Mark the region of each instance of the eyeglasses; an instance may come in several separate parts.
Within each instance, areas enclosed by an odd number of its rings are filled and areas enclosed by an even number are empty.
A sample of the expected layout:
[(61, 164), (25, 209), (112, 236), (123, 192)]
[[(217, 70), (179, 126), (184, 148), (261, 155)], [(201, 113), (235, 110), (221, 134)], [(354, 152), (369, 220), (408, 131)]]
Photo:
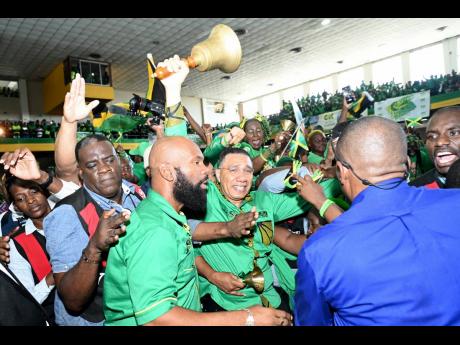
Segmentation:
[(236, 167), (224, 168), (222, 167), (218, 169), (228, 170), (231, 175), (235, 176), (239, 174), (247, 175), (251, 175), (254, 173), (254, 169), (250, 168), (242, 168)]

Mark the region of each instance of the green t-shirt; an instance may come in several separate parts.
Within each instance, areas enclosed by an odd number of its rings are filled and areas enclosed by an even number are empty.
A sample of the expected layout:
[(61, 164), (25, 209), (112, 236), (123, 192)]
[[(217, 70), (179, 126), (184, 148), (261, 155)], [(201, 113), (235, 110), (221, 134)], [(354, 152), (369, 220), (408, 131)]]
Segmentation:
[[(242, 277), (253, 270), (254, 248), (260, 254), (257, 263), (264, 275), (265, 283), (263, 295), (274, 307), (278, 307), (280, 303), (280, 297), (273, 286), (273, 278), (270, 261), (274, 259), (272, 253), (277, 252), (279, 248), (273, 243), (274, 229), (274, 223), (306, 212), (311, 206), (296, 193), (275, 194), (261, 191), (252, 191), (239, 208), (225, 199), (214, 183), (208, 182), (206, 222), (219, 222), (233, 220), (236, 214), (243, 212), (249, 212), (255, 204), (259, 215), (257, 222), (257, 229), (254, 233), (254, 245), (252, 249), (248, 244), (248, 239), (238, 239), (230, 238), (205, 242), (197, 251), (215, 271), (224, 272), (230, 272), (237, 276)], [(261, 298), (252, 287), (246, 287), (240, 290), (245, 296), (236, 296), (227, 294), (200, 276), (200, 289), (203, 294), (210, 293), (214, 301), (227, 310), (237, 310), (258, 304), (262, 304)], [(295, 284), (294, 279), (294, 274), (285, 261), (277, 262), (275, 266), (283, 271), (283, 277), (289, 280), (288, 284), (293, 288)], [(284, 263), (284, 267), (279, 267)]]
[(147, 198), (141, 202), (133, 213), (125, 235), (120, 240), (116, 246), (110, 249), (104, 281), (104, 312), (106, 320), (105, 325), (141, 325), (154, 320), (166, 313), (175, 306), (196, 311), (201, 311), (198, 276), (194, 261), (195, 255), (190, 234), (185, 215), (177, 213), (165, 199), (153, 190), (149, 190)]

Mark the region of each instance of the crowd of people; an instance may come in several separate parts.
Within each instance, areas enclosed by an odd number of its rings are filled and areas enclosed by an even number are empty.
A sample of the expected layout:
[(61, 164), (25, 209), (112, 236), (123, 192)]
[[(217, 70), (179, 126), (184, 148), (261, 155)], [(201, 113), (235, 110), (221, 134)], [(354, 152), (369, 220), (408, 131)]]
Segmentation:
[[(454, 69), (450, 74), (437, 76), (430, 76), (430, 78), (420, 81), (409, 81), (404, 84), (392, 81), (376, 85), (371, 81), (368, 83), (363, 82), (352, 91), (355, 95), (360, 95), (364, 92), (367, 92), (373, 96), (376, 103), (387, 99), (406, 95), (423, 91), (430, 91), (431, 97), (460, 90), (460, 77)], [(343, 96), (342, 92), (336, 91), (333, 95), (325, 90), (322, 94), (312, 95), (301, 98), (297, 100), (298, 104), (303, 116), (316, 116), (324, 113), (341, 109)], [(293, 116), (293, 111), (290, 102), (283, 101), (283, 108), (280, 114), (273, 114), (274, 118), (276, 117)], [(373, 103), (369, 108), (368, 113), (374, 114)]]
[(7, 86), (3, 86), (5, 87), (0, 87), (0, 96), (7, 97), (13, 97), (18, 98), (19, 96), (19, 89), (17, 88), (11, 88)]
[[(166, 94), (166, 122), (145, 126), (158, 136), (154, 144), (146, 142), (127, 152), (103, 135), (91, 133), (77, 142), (78, 123), (86, 119), (98, 102), (84, 103), (85, 81), (77, 74), (65, 99), (64, 114), (55, 143), (56, 174), (52, 176), (39, 167), (33, 153), (27, 147), (2, 154), (0, 162), (4, 170), (1, 187), (6, 200), (2, 206), (0, 252), (0, 325), (113, 326), (158, 325), (236, 325), (242, 326), (339, 325), (460, 325), (460, 273), (454, 266), (460, 258), (460, 212), (460, 106), (439, 109), (428, 120), (425, 143), (412, 129), (376, 115), (349, 120), (350, 104), (343, 98), (340, 119), (328, 138), (322, 130), (285, 120), (275, 129), (261, 116), (245, 119), (214, 134), (210, 125), (199, 126), (181, 104), (180, 90), (190, 68), (176, 56), (159, 64), (174, 73), (162, 80)], [(186, 137), (189, 125), (207, 145), (203, 150)]]

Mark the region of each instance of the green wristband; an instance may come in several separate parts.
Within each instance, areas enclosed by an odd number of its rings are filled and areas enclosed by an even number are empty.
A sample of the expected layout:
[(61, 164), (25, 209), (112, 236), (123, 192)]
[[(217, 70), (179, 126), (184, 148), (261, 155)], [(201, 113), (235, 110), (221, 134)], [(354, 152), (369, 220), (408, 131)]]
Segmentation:
[(331, 205), (335, 203), (331, 200), (327, 199), (326, 200), (322, 205), (319, 211), (320, 216), (323, 218), (324, 218), (324, 214)]

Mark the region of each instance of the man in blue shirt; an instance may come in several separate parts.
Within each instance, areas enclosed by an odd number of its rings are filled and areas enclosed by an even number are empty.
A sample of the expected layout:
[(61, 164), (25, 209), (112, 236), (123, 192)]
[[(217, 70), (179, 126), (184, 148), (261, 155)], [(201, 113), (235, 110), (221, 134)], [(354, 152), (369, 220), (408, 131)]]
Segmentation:
[(105, 268), (105, 262), (109, 248), (118, 241), (119, 235), (125, 232), (124, 222), (129, 219), (129, 214), (141, 201), (143, 194), (139, 194), (140, 187), (135, 190), (134, 185), (122, 180), (120, 160), (113, 146), (106, 137), (99, 135), (90, 135), (79, 142), (75, 149), (80, 174), (84, 186), (57, 204), (55, 208), (44, 220), (44, 228), (47, 241), (46, 246), (52, 266), (58, 293), (55, 300), (56, 324), (61, 325), (102, 325), (104, 320), (102, 304), (103, 279)]
[(405, 183), (407, 155), (407, 145), (404, 133), (397, 123), (380, 117), (366, 117), (352, 123), (346, 128), (337, 145), (336, 156), (339, 176), (343, 191), (352, 202), (351, 208), (315, 233), (304, 245), (298, 257), (298, 272), (296, 277), (295, 314), (295, 325), (460, 325), (460, 271), (457, 266), (460, 259), (460, 214), (457, 209), (460, 204), (460, 192), (455, 190), (433, 190), (411, 187)]

